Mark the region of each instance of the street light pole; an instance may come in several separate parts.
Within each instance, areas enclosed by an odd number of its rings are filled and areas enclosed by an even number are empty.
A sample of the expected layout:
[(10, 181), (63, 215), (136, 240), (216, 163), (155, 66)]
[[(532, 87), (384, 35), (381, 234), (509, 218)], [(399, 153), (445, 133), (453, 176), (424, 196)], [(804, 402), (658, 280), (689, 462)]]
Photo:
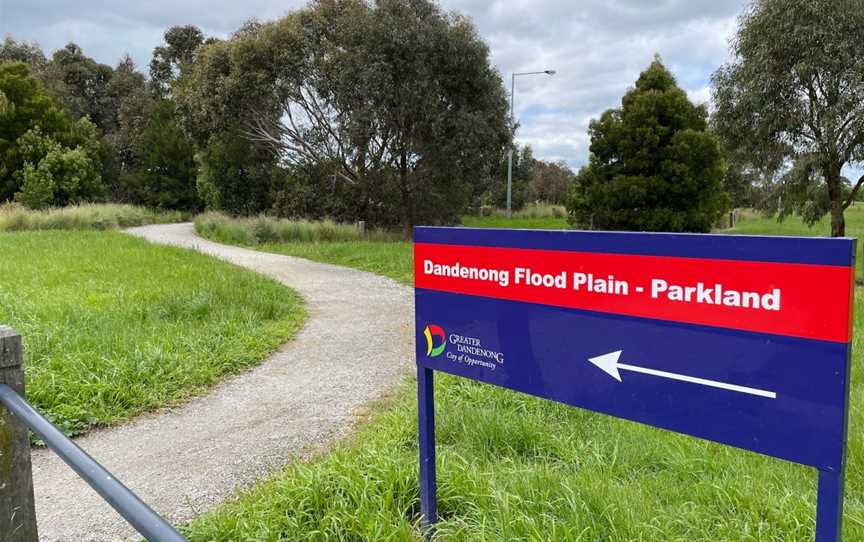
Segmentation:
[[(515, 134), (514, 101), (515, 99), (515, 81), (517, 76), (544, 74), (551, 76), (555, 74), (556, 70), (546, 70), (542, 71), (528, 72), (513, 73), (511, 77), (510, 123), (511, 129), (511, 136)], [(507, 191), (506, 216), (509, 220), (512, 216), (512, 161), (513, 157), (514, 143), (511, 141), (508, 153), (508, 168)]]

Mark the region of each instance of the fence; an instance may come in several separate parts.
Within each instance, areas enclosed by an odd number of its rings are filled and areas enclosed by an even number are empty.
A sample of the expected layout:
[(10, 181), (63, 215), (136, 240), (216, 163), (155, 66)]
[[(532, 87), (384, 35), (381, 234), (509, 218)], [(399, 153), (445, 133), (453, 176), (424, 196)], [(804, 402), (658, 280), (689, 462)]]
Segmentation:
[(34, 409), (25, 399), (23, 363), (23, 350), (21, 336), (10, 328), (0, 326), (0, 542), (39, 542), (35, 509), (28, 428), (32, 431), (144, 537), (151, 542), (186, 542), (184, 537), (111, 474)]

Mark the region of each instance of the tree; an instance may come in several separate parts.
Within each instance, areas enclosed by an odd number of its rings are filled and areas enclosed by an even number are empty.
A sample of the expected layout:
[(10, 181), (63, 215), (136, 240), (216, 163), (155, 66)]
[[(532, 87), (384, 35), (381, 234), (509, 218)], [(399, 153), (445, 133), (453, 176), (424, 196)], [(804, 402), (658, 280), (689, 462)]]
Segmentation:
[(9, 62), (18, 61), (26, 63), (35, 72), (39, 72), (44, 69), (47, 64), (47, 60), (42, 50), (36, 42), (27, 43), (14, 40), (11, 36), (7, 36), (0, 46), (0, 62)]
[(491, 172), (510, 136), (506, 123), (507, 102), (500, 77), (490, 63), (488, 49), (466, 18), (444, 14), (427, 0), (381, 0), (372, 5), (360, 0), (321, 0), (274, 23), (202, 49), (188, 78), (182, 77), (177, 95), (191, 130), (202, 139), (235, 123), (253, 142), (271, 147), (287, 165), (329, 169), (319, 183), (334, 180), (348, 185), (353, 208), (351, 219), (363, 219), (382, 225), (454, 221)]
[(528, 185), (526, 198), (530, 201), (539, 201), (557, 204), (562, 204), (566, 202), (567, 197), (575, 179), (575, 174), (564, 161), (548, 162), (541, 160), (536, 160), (533, 167), (533, 175)]
[(673, 77), (658, 58), (639, 77), (634, 88), (625, 94), (620, 108), (607, 110), (599, 120), (592, 120), (589, 129), (591, 139), (589, 164), (581, 170), (568, 201), (571, 223), (603, 229), (650, 231), (682, 231), (707, 232), (723, 213), (728, 202), (722, 187), (724, 167), (718, 142), (708, 129), (706, 108), (692, 104)]
[(84, 54), (81, 48), (76, 43), (70, 43), (54, 52), (51, 60), (40, 75), (44, 83), (59, 99), (75, 120), (87, 116), (103, 133), (115, 131), (116, 105), (110, 97), (109, 86), (114, 72), (110, 66), (98, 63)]
[(89, 173), (91, 164), (98, 164), (98, 141), (95, 127), (85, 118), (75, 124), (56, 99), (31, 72), (29, 67), (22, 62), (0, 63), (0, 154), (0, 201), (11, 200), (27, 181), (28, 192), (36, 195), (31, 201), (53, 203), (99, 195), (102, 181)]
[(269, 207), (273, 176), (279, 173), (272, 155), (267, 149), (255, 146), (239, 134), (234, 132), (223, 132), (215, 135), (209, 139), (207, 145), (195, 156), (198, 166), (197, 188), (201, 198), (208, 208), (223, 210), (233, 214), (247, 215), (265, 212)]
[(864, 0), (756, 0), (740, 18), (737, 36), (732, 44), (733, 59), (714, 73), (715, 128), (730, 150), (747, 156), (754, 167), (767, 172), (773, 197), (764, 198), (766, 209), (779, 211), (781, 218), (791, 212), (799, 212), (811, 225), (830, 212), (832, 237), (845, 235), (844, 211), (854, 200), (864, 183), (864, 176), (851, 183), (841, 175), (845, 165), (864, 165), (864, 41), (860, 38), (864, 24)]
[(191, 25), (184, 26), (174, 26), (168, 29), (163, 35), (164, 45), (157, 46), (154, 50), (152, 59), (149, 67), (151, 80), (154, 91), (158, 97), (165, 98), (170, 95), (172, 86), (180, 74), (183, 67), (192, 63), (195, 57), (196, 52), (206, 41), (203, 32), (195, 26)]
[[(535, 166), (537, 162), (533, 155), (533, 149), (527, 144), (520, 147), (517, 142), (514, 146), (512, 165), (511, 208), (515, 210), (522, 209), (530, 199), (529, 192), (529, 186), (535, 174)], [(488, 191), (481, 200), (482, 205), (490, 204), (498, 208), (506, 208), (507, 196), (507, 175), (508, 163), (506, 151), (498, 157), (497, 167), (489, 180), (490, 184)]]
[(149, 122), (155, 106), (155, 100), (143, 75), (137, 71), (131, 57), (125, 55), (118, 64), (108, 85), (107, 92), (112, 104), (112, 124), (114, 129), (104, 134), (103, 143), (105, 156), (103, 160), (103, 176), (111, 197), (121, 201), (135, 201), (127, 191), (128, 185), (121, 185), (121, 178), (143, 165), (139, 151), (142, 147), (135, 142)]
[(84, 145), (78, 145), (73, 148), (67, 147), (51, 137), (42, 134), (38, 126), (25, 133), (19, 140), (18, 144), (24, 156), (24, 167), (20, 173), (21, 183), (20, 191), (15, 194), (15, 200), (31, 208), (37, 209), (53, 205), (62, 206), (87, 200), (102, 193), (102, 184), (99, 171), (98, 148), (95, 126), (83, 117), (74, 127)]
[(150, 207), (188, 210), (193, 211), (201, 207), (196, 188), (197, 167), (195, 161), (195, 146), (181, 129), (176, 117), (174, 103), (169, 100), (158, 100), (147, 109), (143, 125), (131, 134), (130, 149), (134, 166), (127, 168), (120, 176), (117, 191), (124, 201)]

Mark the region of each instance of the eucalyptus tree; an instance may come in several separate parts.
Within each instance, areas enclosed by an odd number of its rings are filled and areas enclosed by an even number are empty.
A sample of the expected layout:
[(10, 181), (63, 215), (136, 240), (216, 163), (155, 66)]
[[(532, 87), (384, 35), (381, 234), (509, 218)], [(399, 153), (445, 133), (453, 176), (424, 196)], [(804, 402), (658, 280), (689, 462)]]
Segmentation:
[(311, 164), (326, 173), (320, 184), (344, 183), (353, 203), (353, 217), (385, 224), (453, 221), (491, 173), (509, 139), (506, 97), (500, 76), (490, 63), (488, 48), (466, 17), (445, 13), (428, 0), (379, 0), (371, 4), (360, 0), (320, 0), (273, 23), (262, 25), (229, 41), (202, 49), (189, 76), (179, 85), (178, 98), (191, 128), (200, 138), (234, 125), (250, 140), (273, 150), (284, 164), (301, 167)]
[(163, 43), (155, 47), (149, 67), (151, 86), (156, 95), (161, 98), (165, 98), (170, 95), (172, 85), (180, 75), (183, 66), (189, 65), (194, 59), (196, 53), (206, 40), (202, 31), (194, 25), (172, 26), (163, 33)]
[(714, 74), (715, 127), (730, 152), (745, 157), (753, 170), (763, 172), (762, 178), (771, 190), (762, 203), (768, 210), (779, 210), (781, 217), (795, 211), (811, 224), (830, 212), (832, 237), (845, 235), (844, 211), (853, 202), (864, 183), (864, 175), (850, 183), (842, 174), (846, 166), (864, 166), (864, 42), (861, 38), (864, 25), (864, 0), (755, 0), (740, 18), (738, 32), (732, 43), (733, 59)]

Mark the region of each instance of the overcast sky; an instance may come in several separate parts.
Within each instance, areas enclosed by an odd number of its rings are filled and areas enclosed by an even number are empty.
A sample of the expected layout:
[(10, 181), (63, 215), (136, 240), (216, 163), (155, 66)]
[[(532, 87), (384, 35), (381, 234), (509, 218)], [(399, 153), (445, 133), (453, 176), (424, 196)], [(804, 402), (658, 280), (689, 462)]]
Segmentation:
[[(492, 58), (509, 88), (511, 72), (555, 69), (557, 76), (527, 76), (516, 79), (516, 116), (521, 125), (518, 141), (531, 144), (538, 158), (567, 161), (574, 169), (585, 163), (588, 151), (587, 122), (607, 108), (618, 106), (622, 95), (658, 52), (696, 103), (709, 100), (709, 75), (728, 57), (728, 40), (735, 31), (736, 18), (748, 1), (742, 0), (442, 0), (443, 7), (470, 15), (492, 50)], [(72, 40), (98, 61), (113, 65), (127, 51), (145, 71), (153, 48), (160, 43), (162, 32), (171, 25), (196, 24), (207, 34), (224, 38), (248, 19), (272, 20), (303, 4), (306, 0), (0, 0), (0, 35), (38, 42), (48, 53)]]

